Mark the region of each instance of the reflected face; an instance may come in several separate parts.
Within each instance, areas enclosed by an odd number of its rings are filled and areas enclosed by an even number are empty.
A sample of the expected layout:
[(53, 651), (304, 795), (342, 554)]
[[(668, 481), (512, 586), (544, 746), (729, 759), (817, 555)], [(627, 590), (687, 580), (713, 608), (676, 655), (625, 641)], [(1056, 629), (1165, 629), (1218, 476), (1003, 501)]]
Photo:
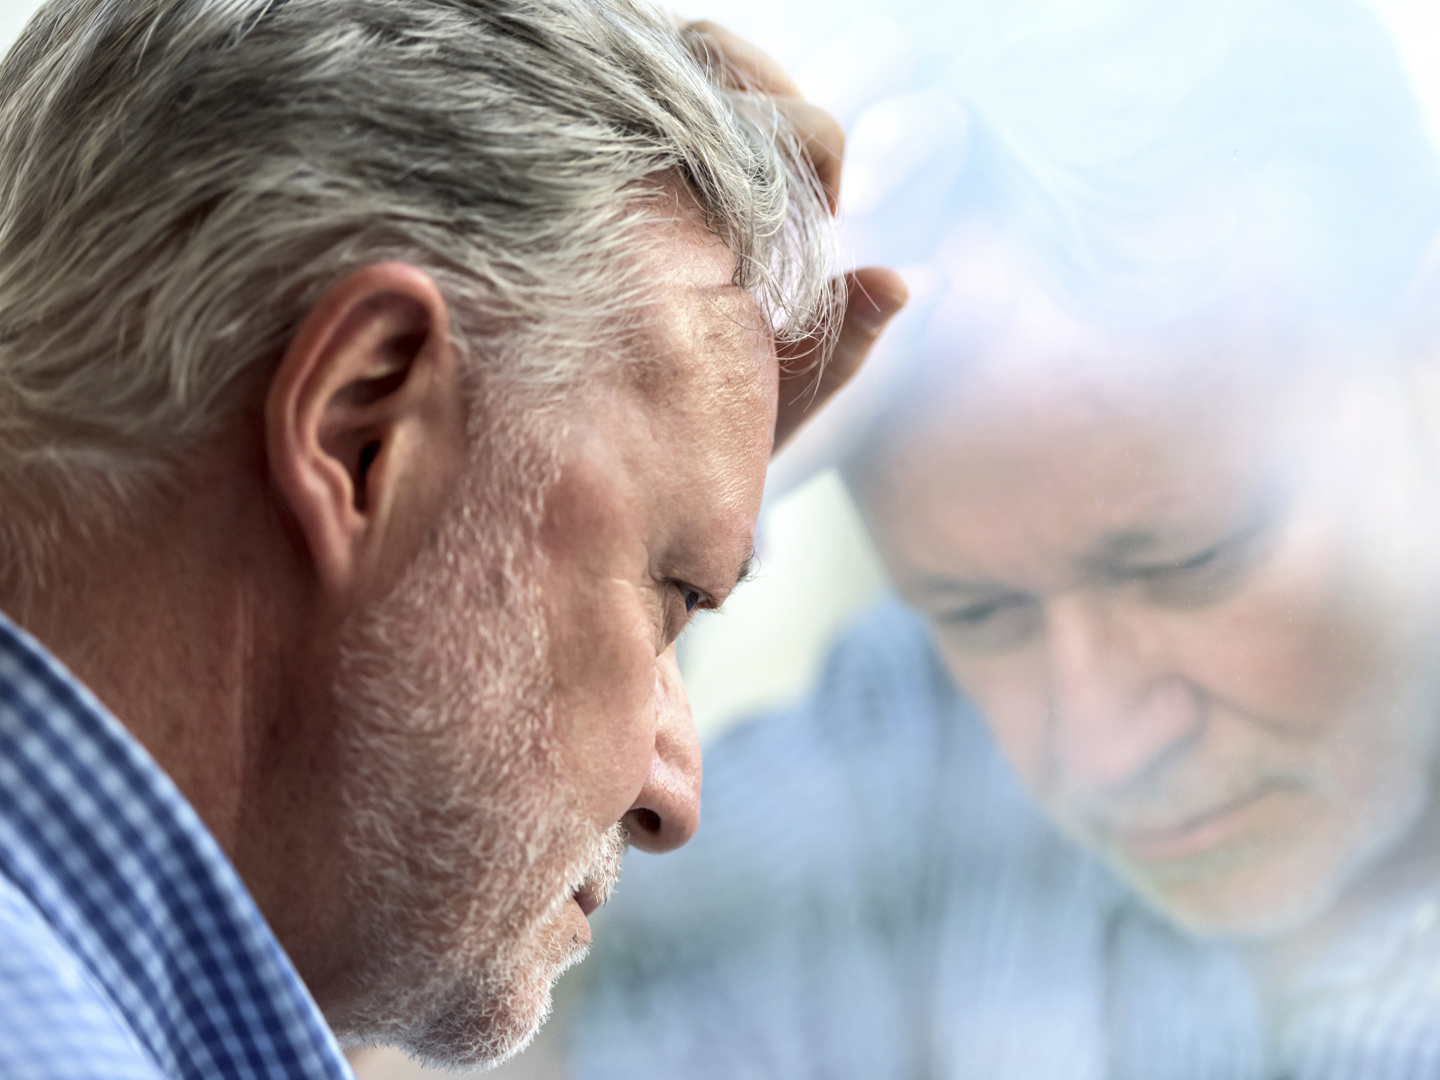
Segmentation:
[(594, 387), (570, 415), (554, 453), (540, 453), (503, 422), (481, 423), (469, 476), (448, 522), (395, 591), (349, 633), (338, 689), (348, 728), (347, 791), (356, 964), (349, 999), (331, 1017), (352, 1038), (397, 1042), (433, 1061), (467, 1066), (498, 1060), (523, 1047), (548, 1012), (551, 983), (590, 943), (588, 915), (613, 885), (626, 842), (657, 852), (686, 842), (698, 824), (699, 744), (674, 663), (672, 644), (696, 607), (717, 607), (740, 579), (749, 558), (774, 428), (778, 369), (764, 321), (747, 294), (733, 287), (730, 252), (698, 229), (671, 237), (651, 255), (657, 288), (653, 321), (643, 339), (645, 368)]
[(1083, 334), (1057, 340), (1051, 324), (1042, 350), (1022, 333), (997, 341), (973, 369), (906, 424), (859, 483), (869, 519), (899, 587), (928, 616), (947, 666), (983, 711), (1007, 757), (1056, 821), (1177, 921), (1195, 931), (1261, 934), (1295, 927), (1325, 908), (1358, 870), (1409, 833), (1426, 801), (1440, 699), (1440, 547), (1435, 480), (1420, 415), (1399, 379), (1366, 382), (1316, 368), (1266, 384), (1253, 358), (1167, 366), (1171, 381), (1134, 375), (1162, 367), (1159, 355), (1118, 366), (1106, 345)]

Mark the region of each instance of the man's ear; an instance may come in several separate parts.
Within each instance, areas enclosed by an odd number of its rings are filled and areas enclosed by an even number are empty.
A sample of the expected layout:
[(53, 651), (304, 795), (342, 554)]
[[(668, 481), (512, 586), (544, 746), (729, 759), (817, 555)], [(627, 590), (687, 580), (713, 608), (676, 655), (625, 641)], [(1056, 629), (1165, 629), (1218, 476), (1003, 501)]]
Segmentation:
[(451, 342), (448, 308), (435, 282), (422, 270), (403, 263), (384, 263), (360, 269), (332, 287), (302, 321), (272, 380), (265, 405), (266, 444), (273, 481), (305, 540), (321, 587), (336, 600), (386, 587), (378, 578), (397, 574), (446, 505), (465, 459), (465, 423), (458, 358)]

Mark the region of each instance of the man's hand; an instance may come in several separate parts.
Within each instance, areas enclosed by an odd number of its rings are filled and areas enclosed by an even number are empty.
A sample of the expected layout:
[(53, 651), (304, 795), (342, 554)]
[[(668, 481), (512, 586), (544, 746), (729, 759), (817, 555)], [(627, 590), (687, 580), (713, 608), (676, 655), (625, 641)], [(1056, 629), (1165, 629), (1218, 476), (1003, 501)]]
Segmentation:
[[(818, 375), (811, 354), (813, 343), (802, 341), (780, 350), (781, 378), (775, 438), (776, 450), (858, 370), (889, 319), (904, 305), (908, 291), (898, 274), (883, 268), (863, 268), (844, 276), (845, 308), (842, 327), (833, 351)], [(838, 122), (824, 110), (804, 100), (796, 84), (774, 60), (751, 43), (710, 21), (683, 24), (680, 32), (693, 53), (708, 60), (726, 84), (734, 89), (766, 94), (774, 100), (776, 109), (791, 122), (834, 214), (838, 208), (845, 135)]]
[(843, 277), (846, 299), (842, 326), (833, 350), (823, 367), (819, 371), (807, 353), (814, 348), (811, 343), (803, 341), (782, 349), (779, 356), (781, 373), (774, 447), (776, 451), (838, 390), (843, 387), (861, 366), (890, 318), (902, 308), (908, 295), (905, 283), (893, 270), (871, 266), (851, 272)]

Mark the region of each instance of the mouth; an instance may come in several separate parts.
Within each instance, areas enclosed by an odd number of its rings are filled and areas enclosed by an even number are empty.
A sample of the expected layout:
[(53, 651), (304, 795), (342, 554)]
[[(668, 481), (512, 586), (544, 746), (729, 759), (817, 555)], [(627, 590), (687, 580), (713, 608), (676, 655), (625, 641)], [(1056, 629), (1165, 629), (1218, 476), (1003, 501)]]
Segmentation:
[(1112, 834), (1120, 847), (1130, 856), (1144, 862), (1171, 862), (1199, 856), (1222, 846), (1249, 830), (1258, 805), (1273, 792), (1269, 787), (1261, 787), (1239, 797), (1186, 817), (1176, 823), (1157, 827), (1116, 829)]
[(616, 826), (606, 833), (589, 865), (578, 875), (570, 879), (572, 884), (571, 898), (587, 919), (606, 902), (618, 882), (622, 861), (628, 845), (628, 832), (621, 826)]
[(583, 915), (587, 918), (603, 904), (604, 900), (595, 886), (591, 883), (587, 882), (573, 893), (573, 899), (580, 909)]

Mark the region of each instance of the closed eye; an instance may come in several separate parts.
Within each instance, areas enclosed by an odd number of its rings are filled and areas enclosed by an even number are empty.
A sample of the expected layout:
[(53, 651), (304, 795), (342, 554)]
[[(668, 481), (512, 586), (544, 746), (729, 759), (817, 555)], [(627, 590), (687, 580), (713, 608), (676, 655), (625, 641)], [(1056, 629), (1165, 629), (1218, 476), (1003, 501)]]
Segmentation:
[(948, 643), (963, 650), (979, 653), (1000, 652), (1023, 644), (1037, 632), (1043, 622), (1043, 608), (1035, 597), (1024, 594), (1009, 594), (937, 612), (931, 615), (937, 629)]
[(1151, 602), (1167, 606), (1188, 606), (1212, 603), (1227, 595), (1245, 579), (1258, 554), (1260, 532), (1247, 531), (1173, 562), (1127, 569), (1120, 576), (1135, 583)]
[(1128, 575), (1137, 579), (1150, 579), (1202, 569), (1212, 564), (1223, 555), (1230, 544), (1222, 543), (1206, 549), (1187, 558), (1173, 563), (1133, 568)]
[(1007, 599), (997, 599), (967, 606), (949, 611), (940, 617), (942, 622), (965, 625), (973, 625), (986, 621), (1015, 601)]

